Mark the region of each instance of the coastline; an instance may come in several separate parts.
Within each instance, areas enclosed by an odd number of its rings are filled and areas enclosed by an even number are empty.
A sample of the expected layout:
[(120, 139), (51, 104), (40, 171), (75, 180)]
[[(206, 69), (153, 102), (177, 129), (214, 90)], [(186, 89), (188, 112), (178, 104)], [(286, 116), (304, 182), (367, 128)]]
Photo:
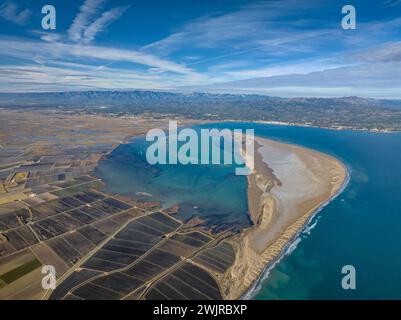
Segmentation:
[[(242, 257), (242, 260), (248, 260), (256, 265), (258, 268), (257, 272), (251, 270), (247, 275), (251, 280), (243, 288), (231, 289), (227, 290), (233, 279), (224, 277), (219, 281), (222, 285), (223, 297), (230, 299), (247, 299), (251, 298), (256, 294), (261, 281), (265, 280), (272, 268), (285, 256), (295, 248), (294, 244), (299, 238), (299, 236), (317, 214), (322, 209), (342, 192), (348, 183), (349, 175), (345, 165), (335, 158), (329, 155), (297, 145), (281, 143), (255, 136), (254, 166), (251, 168), (247, 162), (251, 160), (246, 154), (243, 154), (247, 167), (250, 168), (251, 174), (247, 176), (248, 184), (248, 202), (250, 218), (254, 222), (254, 226), (243, 230), (240, 235), (240, 240), (235, 236), (229, 241), (234, 247), (236, 252), (240, 251), (238, 241), (248, 241), (247, 236), (255, 226), (259, 229), (261, 222), (261, 217), (257, 212), (260, 199), (266, 191), (270, 191), (275, 185), (280, 184), (280, 180), (275, 177), (274, 172), (260, 154), (258, 150), (261, 146), (260, 141), (268, 141), (286, 146), (286, 148), (295, 148), (301, 150), (302, 152), (318, 154), (333, 161), (341, 166), (345, 172), (345, 176), (340, 187), (324, 201), (319, 203), (314, 207), (303, 215), (294, 220), (292, 224), (288, 225), (286, 229), (276, 241), (264, 249), (261, 259), (251, 255)], [(252, 183), (251, 178), (261, 174), (264, 176), (264, 182), (269, 186), (263, 191), (259, 188), (250, 188)], [(114, 146), (109, 153), (110, 153), (122, 143), (128, 143), (139, 134), (133, 134)], [(243, 279), (240, 275), (237, 279)], [(234, 263), (233, 267), (237, 267)], [(231, 267), (226, 274), (230, 271)]]
[[(349, 182), (349, 172), (343, 163), (331, 156), (314, 150), (298, 146), (255, 137), (254, 171), (248, 176), (248, 195), (249, 213), (254, 225), (244, 230), (231, 241), (237, 252), (236, 259), (233, 265), (226, 273), (222, 282), (225, 296), (229, 299), (250, 298), (260, 282), (274, 265), (293, 248), (295, 241), (320, 210), (341, 193)], [(261, 149), (266, 146), (271, 153), (278, 153), (270, 157), (261, 153)], [(288, 163), (281, 167), (279, 163), (286, 159)], [(304, 189), (309, 191), (306, 196), (297, 196), (305, 193)], [(315, 191), (319, 191), (317, 196), (311, 194)], [(285, 170), (293, 171), (286, 175)], [(295, 186), (299, 181), (300, 189)]]
[(282, 126), (295, 127), (309, 128), (324, 129), (334, 131), (349, 131), (364, 132), (368, 132), (378, 134), (389, 134), (400, 133), (401, 130), (369, 128), (360, 127), (336, 126), (322, 126), (311, 124), (306, 123), (288, 122), (268, 120), (251, 120), (247, 121), (235, 119), (225, 119), (221, 120), (209, 119), (204, 121), (207, 123), (225, 123), (223, 122), (236, 123), (241, 122), (248, 123), (261, 124)]
[(347, 169), (347, 175), (344, 181), (342, 186), (335, 195), (326, 202), (324, 203), (313, 212), (303, 226), (299, 229), (297, 233), (291, 241), (285, 246), (284, 246), (282, 251), (278, 258), (267, 265), (258, 278), (250, 288), (242, 295), (240, 299), (245, 300), (251, 299), (259, 292), (260, 288), (262, 282), (267, 279), (272, 269), (285, 257), (293, 252), (297, 247), (297, 245), (303, 240), (299, 237), (304, 233), (309, 232), (314, 228), (318, 221), (314, 222), (311, 226), (309, 226), (314, 220), (320, 212), (322, 210), (342, 193), (346, 188), (350, 180), (350, 175)]
[(353, 131), (359, 131), (375, 133), (396, 133), (401, 131), (385, 129), (367, 128), (350, 127), (344, 126), (322, 126), (310, 124), (302, 123), (296, 123), (286, 122), (276, 121), (260, 120), (258, 121), (254, 121), (254, 123), (273, 125), (286, 126), (304, 127), (309, 128), (317, 128), (338, 131), (344, 131), (348, 130)]
[[(222, 285), (223, 297), (230, 299), (246, 299), (252, 297), (261, 280), (265, 279), (265, 275), (286, 255), (299, 235), (321, 209), (336, 197), (345, 187), (348, 179), (344, 179), (340, 188), (325, 201), (319, 203), (308, 212), (294, 220), (292, 224), (287, 225), (286, 229), (276, 241), (264, 249), (262, 259), (260, 259), (256, 256), (245, 256), (241, 259), (254, 263), (258, 267), (258, 271), (252, 270), (247, 275), (251, 280), (242, 288), (227, 291), (228, 287), (233, 281), (224, 277), (219, 281)], [(248, 184), (248, 203), (250, 210), (249, 214), (255, 226), (245, 229), (241, 232), (240, 239), (233, 239), (229, 240), (239, 252), (238, 241), (248, 241), (248, 235), (252, 232), (252, 228), (258, 229), (261, 225), (266, 224), (262, 216), (257, 213), (258, 209), (259, 201), (266, 191), (269, 192), (273, 188), (281, 183), (279, 179), (274, 175), (274, 170), (270, 168), (268, 162), (264, 161), (262, 156), (257, 149), (261, 148), (261, 141), (268, 141), (282, 145), (286, 148), (295, 148), (307, 153), (309, 152), (322, 155), (330, 159), (343, 166), (344, 171), (348, 177), (347, 169), (343, 164), (333, 157), (307, 148), (295, 145), (285, 144), (265, 139), (259, 137), (255, 137), (254, 167), (251, 170), (251, 174), (247, 176)], [(127, 136), (121, 141), (114, 144), (107, 154), (109, 154), (121, 144), (128, 143), (141, 134), (135, 133)], [(256, 178), (258, 174), (265, 184), (265, 190), (262, 190), (255, 185), (253, 189), (250, 187), (252, 183), (252, 178)], [(252, 160), (244, 154), (245, 162)], [(274, 207), (271, 198), (268, 198), (271, 206)], [(244, 246), (242, 251), (246, 251), (247, 246)], [(269, 213), (272, 217), (274, 213)], [(242, 277), (237, 277), (237, 279), (242, 279)], [(245, 164), (250, 167), (248, 163)]]
[[(349, 175), (345, 165), (335, 158), (331, 156), (317, 151), (293, 144), (286, 144), (270, 140), (255, 136), (254, 166), (251, 168), (248, 162), (251, 160), (248, 155), (243, 154), (247, 166), (252, 173), (247, 177), (248, 183), (248, 197), (249, 215), (255, 226), (246, 229), (242, 231), (239, 237), (235, 236), (228, 241), (234, 246), (236, 252), (242, 251), (243, 253), (249, 245), (249, 235), (255, 227), (257, 230), (263, 222), (263, 217), (257, 213), (260, 198), (267, 192), (281, 183), (274, 174), (274, 170), (269, 167), (268, 161), (264, 161), (262, 156), (257, 149), (261, 148), (261, 141), (267, 141), (285, 146), (285, 148), (295, 148), (303, 152), (316, 154), (328, 159), (340, 165), (344, 171), (345, 176), (340, 185), (329, 197), (295, 219), (291, 224), (287, 225), (285, 231), (280, 236), (275, 239), (275, 242), (263, 249), (263, 254), (259, 257), (251, 254), (242, 256), (241, 260), (247, 260), (257, 266), (257, 270), (251, 270), (237, 277), (237, 279), (248, 278), (247, 284), (242, 286), (242, 288), (228, 288), (235, 282), (232, 277), (227, 277), (231, 269), (238, 267), (238, 264), (234, 264), (220, 280), (223, 296), (229, 299), (248, 299), (255, 295), (259, 285), (268, 275), (270, 271), (281, 259), (295, 248), (294, 244), (299, 238), (299, 236), (317, 214), (322, 209), (342, 192), (348, 183)], [(257, 187), (251, 188), (252, 181), (250, 181), (258, 175), (262, 179), (266, 187), (264, 191)], [(125, 139), (122, 143), (126, 143), (139, 135), (135, 134)], [(240, 241), (245, 241), (246, 245), (241, 248)], [(118, 144), (109, 152), (112, 152)], [(274, 213), (269, 213), (272, 217)]]

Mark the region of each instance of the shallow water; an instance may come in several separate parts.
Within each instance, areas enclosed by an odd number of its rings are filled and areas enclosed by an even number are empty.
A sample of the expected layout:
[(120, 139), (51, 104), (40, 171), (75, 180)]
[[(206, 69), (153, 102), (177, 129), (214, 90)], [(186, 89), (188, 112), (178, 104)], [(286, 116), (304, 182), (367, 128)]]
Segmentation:
[[(245, 176), (238, 176), (234, 174), (235, 167), (227, 165), (149, 165), (146, 160), (146, 148), (151, 144), (141, 137), (134, 139), (131, 143), (119, 146), (108, 158), (100, 162), (96, 172), (106, 183), (106, 191), (135, 197), (151, 201), (161, 201), (163, 206), (167, 207), (177, 204), (182, 208), (178, 216), (185, 220), (195, 216), (206, 219), (209, 225), (217, 225), (216, 230), (228, 227), (236, 227), (249, 225), (250, 221), (247, 212), (247, 182)], [(151, 194), (151, 197), (141, 197), (143, 192)]]
[[(401, 170), (401, 134), (378, 134), (366, 132), (328, 130), (324, 129), (244, 123), (228, 123), (202, 126), (209, 127), (240, 129), (253, 128), (258, 135), (284, 142), (294, 143), (331, 154), (344, 162), (350, 170), (350, 182), (344, 192), (319, 212), (310, 224), (315, 226), (301, 235), (294, 250), (277, 264), (268, 277), (259, 284), (255, 299), (401, 299)], [(165, 205), (180, 203), (185, 210), (181, 214), (185, 219), (193, 215), (199, 215), (216, 224), (249, 224), (247, 215), (246, 178), (234, 175), (233, 166), (166, 166), (150, 167), (145, 161), (143, 139), (138, 139), (136, 143), (121, 146), (114, 151), (109, 158), (99, 163), (98, 174), (106, 181), (108, 190), (113, 192), (132, 195), (138, 192), (148, 192)], [(349, 263), (356, 268), (356, 290), (344, 290), (341, 286), (341, 268)]]

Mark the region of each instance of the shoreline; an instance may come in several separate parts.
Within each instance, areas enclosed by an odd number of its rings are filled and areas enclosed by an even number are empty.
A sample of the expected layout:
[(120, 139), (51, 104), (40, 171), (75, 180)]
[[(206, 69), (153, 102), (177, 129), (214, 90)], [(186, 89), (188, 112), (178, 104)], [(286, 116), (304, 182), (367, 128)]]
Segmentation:
[(400, 130), (378, 129), (372, 128), (374, 129), (364, 128), (359, 128), (343, 126), (335, 126), (331, 127), (327, 126), (321, 126), (309, 124), (297, 123), (286, 122), (276, 121), (269, 121), (257, 120), (259, 121), (254, 121), (254, 123), (263, 124), (273, 125), (288, 126), (303, 127), (308, 128), (314, 128), (331, 130), (336, 131), (358, 131), (376, 133), (383, 133), (387, 134), (396, 133), (400, 133), (401, 131)]
[(259, 277), (254, 283), (240, 298), (242, 300), (249, 300), (253, 298), (260, 292), (261, 288), (262, 282), (268, 279), (270, 273), (276, 266), (284, 258), (290, 254), (296, 249), (298, 245), (302, 240), (301, 235), (307, 230), (309, 226), (314, 220), (318, 218), (318, 214), (328, 205), (338, 197), (345, 190), (348, 185), (350, 181), (350, 173), (346, 166), (344, 165), (346, 172), (346, 178), (343, 183), (343, 184), (336, 194), (335, 194), (328, 200), (319, 207), (311, 214), (309, 218), (305, 223), (298, 231), (294, 238), (284, 246), (282, 251), (280, 255), (274, 260), (269, 263), (262, 272)]
[[(274, 243), (265, 249), (274, 248), (274, 257), (269, 259), (257, 275), (253, 274), (252, 276), (254, 279), (245, 290), (237, 291), (235, 295), (235, 299), (250, 299), (257, 294), (261, 282), (267, 278), (271, 270), (284, 257), (294, 249), (293, 245), (308, 225), (312, 222), (315, 217), (323, 208), (337, 197), (346, 187), (349, 181), (349, 173), (346, 167), (342, 162), (330, 155), (311, 149), (298, 145), (279, 142), (280, 141), (269, 140), (269, 141), (291, 147), (300, 149), (304, 151), (319, 154), (329, 158), (342, 166), (346, 174), (346, 178), (342, 182), (340, 188), (325, 201), (319, 204), (314, 208), (297, 219), (291, 224), (286, 227), (290, 230), (285, 230), (281, 236), (285, 238), (278, 246)], [(133, 134), (126, 137), (122, 141), (115, 143), (111, 149), (104, 156), (111, 154), (117, 148), (122, 144), (131, 143), (136, 138), (144, 134)], [(249, 208), (255, 203), (255, 199), (250, 201), (249, 185), (250, 187), (250, 176), (258, 174), (258, 169), (255, 162), (254, 168), (250, 168), (251, 174), (247, 176), (248, 190), (248, 206)], [(259, 154), (258, 149), (260, 146), (257, 140), (265, 138), (255, 136), (255, 155)], [(267, 163), (261, 159), (260, 163), (268, 169), (272, 175), (274, 170), (270, 169)], [(252, 217), (252, 213), (248, 212), (250, 218), (257, 227), (257, 217)], [(227, 284), (226, 281), (224, 278), (219, 281), (224, 288)], [(240, 231), (246, 233), (251, 227)], [(231, 297), (223, 293), (223, 296), (230, 299)], [(242, 155), (245, 157), (245, 162), (247, 162), (246, 155)], [(183, 126), (187, 125), (187, 123), (180, 125)], [(267, 122), (262, 124), (270, 125)], [(229, 242), (233, 242), (230, 238)], [(261, 196), (262, 192), (257, 198)], [(279, 238), (275, 240), (281, 240)]]
[[(231, 241), (236, 249), (236, 259), (233, 265), (226, 273), (223, 280), (224, 292), (227, 299), (245, 299), (253, 296), (260, 283), (274, 266), (292, 249), (299, 236), (323, 208), (337, 197), (347, 187), (349, 180), (349, 173), (347, 167), (339, 160), (330, 155), (311, 149), (299, 146), (266, 139), (259, 137), (255, 137), (255, 169), (248, 177), (248, 203), (250, 219), (255, 223), (252, 227), (245, 229)], [(267, 148), (270, 158), (266, 161), (263, 156), (262, 148)]]
[[(340, 165), (345, 173), (345, 178), (338, 189), (328, 198), (309, 211), (298, 217), (292, 224), (288, 225), (286, 230), (276, 239), (280, 244), (273, 243), (264, 250), (269, 252), (272, 257), (268, 257), (266, 262), (257, 274), (250, 275), (253, 279), (245, 290), (235, 290), (234, 299), (250, 299), (256, 295), (259, 291), (261, 282), (267, 279), (272, 269), (287, 255), (295, 249), (294, 244), (297, 245), (301, 234), (314, 219), (319, 212), (339, 195), (347, 187), (349, 180), (349, 172), (346, 166), (339, 160), (332, 156), (300, 145), (285, 143), (269, 139), (268, 141), (279, 144), (284, 145), (288, 148), (295, 148), (304, 152), (317, 154), (329, 159)], [(250, 177), (260, 173), (260, 168), (255, 164), (258, 162), (267, 169), (273, 178), (277, 182), (272, 170), (264, 160), (260, 159), (254, 163), (254, 167), (250, 168), (246, 161), (252, 160), (248, 158), (246, 154), (243, 155), (246, 165), (252, 173), (247, 176), (248, 190), (248, 213), (250, 218), (254, 223), (254, 227), (258, 225), (258, 219), (257, 215), (252, 216), (251, 207), (255, 205), (256, 200), (263, 196), (263, 191), (255, 196), (256, 190), (250, 193)], [(135, 134), (127, 137), (122, 141), (114, 146), (107, 154), (112, 153), (120, 144), (130, 143), (141, 134)], [(263, 158), (259, 153), (258, 149), (262, 146), (257, 142), (263, 137), (255, 136), (255, 145), (254, 156)], [(224, 289), (231, 280), (227, 281), (224, 277), (220, 281)], [(224, 298), (233, 299), (232, 291), (229, 295), (223, 293)], [(247, 233), (251, 227), (241, 231), (241, 234)], [(274, 183), (269, 186), (274, 189)], [(228, 241), (233, 242), (234, 237)], [(255, 199), (249, 199), (253, 195)], [(234, 250), (238, 252), (238, 248)], [(268, 125), (268, 123), (261, 123)]]
[(249, 123), (271, 125), (283, 126), (294, 127), (309, 128), (324, 129), (334, 131), (348, 131), (365, 132), (377, 134), (392, 134), (401, 133), (401, 130), (381, 129), (375, 129), (352, 127), (341, 126), (335, 127), (314, 125), (310, 124), (302, 123), (295, 123), (278, 121), (260, 120), (249, 120), (249, 121), (229, 119), (219, 120), (209, 119), (204, 123), (222, 123), (226, 122), (237, 123)]

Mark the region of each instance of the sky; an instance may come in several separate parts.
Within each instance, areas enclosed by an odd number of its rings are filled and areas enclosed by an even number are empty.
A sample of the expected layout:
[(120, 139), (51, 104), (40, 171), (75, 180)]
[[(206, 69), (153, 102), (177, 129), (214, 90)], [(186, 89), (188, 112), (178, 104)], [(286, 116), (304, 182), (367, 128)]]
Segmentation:
[[(86, 90), (122, 90), (135, 89), (249, 92), (288, 97), (317, 97), (354, 96), (401, 99), (401, 0), (306, 0), (254, 1), (232, 0), (73, 0), (0, 0), (0, 92), (32, 92)], [(56, 30), (42, 29), (42, 7), (49, 4), (56, 8)], [(356, 11), (356, 29), (343, 30), (341, 23), (344, 16), (341, 11), (344, 5), (353, 5)]]

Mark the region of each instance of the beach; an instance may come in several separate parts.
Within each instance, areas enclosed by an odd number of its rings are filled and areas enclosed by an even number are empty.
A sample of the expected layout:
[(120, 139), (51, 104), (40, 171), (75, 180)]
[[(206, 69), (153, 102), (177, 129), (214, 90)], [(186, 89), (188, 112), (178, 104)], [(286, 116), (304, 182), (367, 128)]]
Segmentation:
[(249, 214), (254, 226), (245, 229), (231, 240), (232, 245), (236, 248), (236, 258), (234, 263), (226, 272), (221, 282), (223, 293), (227, 299), (239, 299), (253, 286), (265, 269), (280, 257), (288, 245), (304, 227), (316, 211), (339, 193), (347, 179), (347, 170), (341, 162), (333, 157), (313, 150), (294, 145), (286, 144), (258, 137), (255, 137), (254, 167), (248, 178), (248, 200)]

